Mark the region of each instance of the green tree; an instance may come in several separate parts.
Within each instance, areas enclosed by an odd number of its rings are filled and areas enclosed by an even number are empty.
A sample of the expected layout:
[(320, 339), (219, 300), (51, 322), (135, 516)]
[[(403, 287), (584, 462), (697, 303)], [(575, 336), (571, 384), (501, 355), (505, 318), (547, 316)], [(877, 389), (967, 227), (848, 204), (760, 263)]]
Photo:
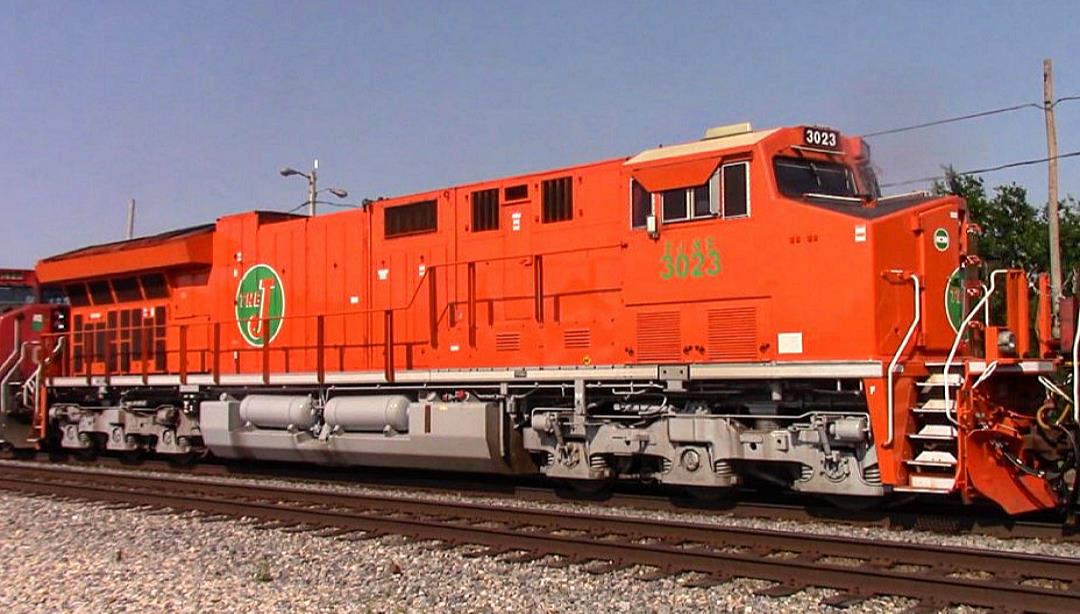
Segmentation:
[[(1026, 189), (1014, 183), (993, 188), (993, 193), (988, 195), (983, 178), (967, 175), (959, 175), (951, 167), (946, 169), (946, 180), (934, 183), (933, 192), (940, 194), (954, 194), (967, 200), (970, 219), (982, 228), (982, 234), (978, 239), (978, 253), (990, 267), (1008, 266), (1023, 268), (1032, 273), (1049, 271), (1048, 210), (1046, 205), (1037, 208), (1028, 201)], [(1076, 200), (1070, 197), (1059, 204), (1060, 237), (1063, 272), (1067, 287), (1071, 286), (1075, 269), (1080, 263), (1080, 209)]]

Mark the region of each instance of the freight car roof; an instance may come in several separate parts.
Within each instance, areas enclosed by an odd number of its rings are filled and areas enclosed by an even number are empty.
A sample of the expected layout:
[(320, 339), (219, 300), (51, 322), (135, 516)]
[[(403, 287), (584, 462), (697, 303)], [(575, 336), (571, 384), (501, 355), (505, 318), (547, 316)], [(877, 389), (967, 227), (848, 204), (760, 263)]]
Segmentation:
[(99, 277), (117, 273), (151, 269), (160, 269), (185, 265), (209, 265), (212, 261), (212, 238), (215, 224), (205, 224), (134, 239), (89, 246), (40, 260), (36, 268), (39, 280), (44, 283)]

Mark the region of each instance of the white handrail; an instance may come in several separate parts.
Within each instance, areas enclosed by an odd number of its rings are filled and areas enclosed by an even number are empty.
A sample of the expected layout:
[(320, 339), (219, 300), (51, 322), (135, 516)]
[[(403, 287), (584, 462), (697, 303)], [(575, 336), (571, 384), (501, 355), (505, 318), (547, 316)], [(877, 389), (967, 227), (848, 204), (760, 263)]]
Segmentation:
[(1080, 365), (1077, 358), (1078, 352), (1080, 349), (1080, 301), (1074, 300), (1074, 308), (1077, 312), (1077, 323), (1073, 333), (1074, 339), (1073, 338), (1072, 358), (1073, 366), (1072, 370), (1073, 384), (1073, 419), (1076, 424), (1080, 424), (1080, 403), (1077, 403), (1080, 390)]
[[(13, 340), (14, 342), (12, 352), (0, 367), (0, 379), (6, 381), (9, 370), (13, 371), (18, 366), (18, 362), (10, 364), (19, 357), (21, 346), (21, 330), (19, 317), (13, 317)], [(0, 388), (0, 415), (7, 414), (7, 393), (6, 389)]]
[[(889, 365), (887, 375), (888, 436), (882, 446), (889, 446), (893, 443), (895, 426), (894, 393), (893, 379), (896, 366), (921, 320), (921, 309), (920, 282), (917, 275), (911, 273), (910, 277), (914, 287), (914, 310), (913, 319), (904, 337), (896, 351)], [(892, 270), (893, 273), (902, 274), (902, 271)]]
[(30, 398), (31, 393), (36, 397), (37, 386), (46, 365), (51, 363), (61, 351), (64, 345), (66, 337), (60, 337), (50, 356), (46, 358), (39, 358), (37, 367), (31, 375), (23, 385), (22, 392), (23, 406), (31, 407)]
[(957, 419), (952, 414), (949, 395), (950, 382), (949, 377), (949, 371), (961, 340), (967, 327), (975, 316), (996, 290), (996, 275), (1007, 273), (1008, 269), (998, 269), (991, 272), (989, 289), (975, 306), (968, 314), (957, 329), (957, 333), (943, 368), (945, 411), (947, 419), (955, 425), (959, 426)]

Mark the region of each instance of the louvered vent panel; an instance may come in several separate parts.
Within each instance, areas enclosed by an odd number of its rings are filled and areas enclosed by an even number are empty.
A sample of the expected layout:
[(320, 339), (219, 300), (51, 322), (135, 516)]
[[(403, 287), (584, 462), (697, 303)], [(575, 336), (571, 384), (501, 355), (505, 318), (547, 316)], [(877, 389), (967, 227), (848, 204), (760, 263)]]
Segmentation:
[(657, 312), (653, 313), (638, 313), (637, 318), (637, 361), (652, 362), (664, 362), (677, 361), (681, 359), (681, 349), (680, 316), (678, 312)]
[(505, 332), (503, 333), (496, 333), (495, 340), (496, 350), (500, 352), (514, 352), (520, 350), (520, 333), (514, 332)]
[(564, 330), (564, 345), (565, 349), (588, 349), (591, 345), (591, 331), (587, 329)]
[(709, 310), (707, 314), (708, 322), (708, 342), (707, 357), (711, 360), (754, 360), (758, 358), (756, 308), (752, 307), (733, 308)]

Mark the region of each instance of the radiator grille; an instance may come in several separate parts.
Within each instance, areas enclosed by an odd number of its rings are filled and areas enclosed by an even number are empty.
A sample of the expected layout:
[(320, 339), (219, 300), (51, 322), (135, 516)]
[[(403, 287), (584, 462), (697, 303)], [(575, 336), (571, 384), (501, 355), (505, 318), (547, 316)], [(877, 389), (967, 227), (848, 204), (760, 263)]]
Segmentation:
[(680, 361), (681, 352), (680, 316), (678, 312), (655, 312), (653, 313), (638, 313), (637, 318), (637, 361), (658, 362)]
[(564, 330), (564, 345), (565, 349), (587, 349), (591, 347), (591, 331), (587, 329)]
[(496, 351), (503, 352), (515, 352), (520, 350), (520, 333), (514, 332), (504, 332), (502, 333), (496, 333), (495, 340)]
[(752, 307), (733, 308), (709, 310), (707, 314), (708, 341), (707, 356), (709, 360), (754, 360), (758, 358), (756, 308)]

